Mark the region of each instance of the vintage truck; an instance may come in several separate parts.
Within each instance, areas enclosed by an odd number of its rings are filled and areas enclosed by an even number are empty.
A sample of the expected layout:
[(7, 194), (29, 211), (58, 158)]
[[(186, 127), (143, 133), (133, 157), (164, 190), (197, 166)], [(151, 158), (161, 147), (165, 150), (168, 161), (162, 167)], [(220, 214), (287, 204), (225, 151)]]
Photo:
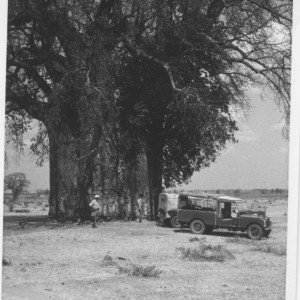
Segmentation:
[(271, 231), (272, 224), (270, 218), (267, 217), (265, 211), (254, 211), (249, 209), (245, 200), (223, 195), (213, 195), (204, 193), (204, 194), (195, 196), (191, 195), (180, 195), (177, 212), (177, 222), (182, 225), (188, 225), (194, 234), (199, 234), (208, 233), (217, 228), (225, 228), (232, 231), (238, 231), (247, 232), (248, 237), (255, 240), (260, 240), (263, 236), (268, 237)]

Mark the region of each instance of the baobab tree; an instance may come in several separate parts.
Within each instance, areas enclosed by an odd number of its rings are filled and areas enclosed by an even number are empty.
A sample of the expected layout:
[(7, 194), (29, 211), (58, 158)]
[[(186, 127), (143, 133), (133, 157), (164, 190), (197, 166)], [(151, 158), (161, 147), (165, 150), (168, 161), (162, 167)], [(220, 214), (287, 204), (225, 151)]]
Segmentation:
[[(289, 109), (291, 21), (292, 1), (252, 0), (175, 0), (171, 1), (113, 0), (94, 1), (90, 0), (45, 0), (41, 1), (11, 0), (9, 4), (6, 112), (12, 127), (18, 132), (26, 130), (28, 118), (35, 118), (42, 123), (40, 134), (47, 134), (50, 166), (50, 216), (72, 218), (78, 208), (87, 213), (88, 192), (93, 186), (95, 160), (134, 162), (140, 153), (145, 153), (147, 159), (150, 194), (155, 194), (155, 203), (163, 184), (170, 186), (177, 182), (186, 182), (194, 172), (209, 165), (226, 145), (227, 141), (235, 141), (234, 133), (237, 129), (230, 111), (246, 106), (245, 90), (252, 85), (267, 85), (273, 90), (275, 99), (283, 109), (288, 123)], [(37, 139), (42, 145), (44, 139)]]

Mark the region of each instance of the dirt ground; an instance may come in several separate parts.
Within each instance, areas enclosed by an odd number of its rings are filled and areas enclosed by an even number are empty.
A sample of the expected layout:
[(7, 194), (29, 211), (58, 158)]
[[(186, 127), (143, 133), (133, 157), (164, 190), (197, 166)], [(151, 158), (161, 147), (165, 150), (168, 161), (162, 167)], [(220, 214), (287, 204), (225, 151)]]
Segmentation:
[[(189, 229), (174, 230), (145, 220), (141, 223), (116, 221), (102, 223), (94, 230), (90, 224), (81, 225), (46, 222), (46, 213), (32, 208), (30, 213), (4, 213), (3, 255), (11, 260), (11, 266), (3, 266), (2, 287), (2, 299), (169, 299), (201, 299), (210, 300), (227, 299), (276, 300), (285, 298), (285, 279), (287, 220), (287, 199), (279, 199), (266, 202), (267, 215), (271, 217), (273, 224), (273, 230), (269, 238), (256, 242), (251, 241), (242, 233), (238, 234), (226, 231), (218, 231), (205, 235), (205, 243), (212, 246), (223, 245), (235, 258), (223, 262), (209, 261), (190, 261), (183, 258), (179, 247), (196, 249), (200, 243), (192, 239), (202, 237), (191, 234)], [(153, 266), (161, 272), (158, 278), (130, 276), (119, 272), (118, 266), (125, 267), (133, 265), (140, 266)], [(107, 255), (113, 259), (109, 263), (103, 259)], [(253, 251), (257, 249), (270, 249), (266, 251)]]

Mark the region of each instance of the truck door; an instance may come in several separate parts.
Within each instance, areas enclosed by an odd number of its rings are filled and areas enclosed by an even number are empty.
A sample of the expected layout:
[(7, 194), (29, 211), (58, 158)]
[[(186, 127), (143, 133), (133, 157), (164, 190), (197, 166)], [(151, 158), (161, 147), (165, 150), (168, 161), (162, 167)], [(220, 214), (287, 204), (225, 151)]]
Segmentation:
[(218, 205), (217, 210), (218, 208), (217, 215), (217, 226), (224, 227), (238, 227), (238, 219), (236, 218), (232, 218), (231, 213), (231, 207), (232, 203), (230, 202), (220, 202), (222, 201), (218, 202)]

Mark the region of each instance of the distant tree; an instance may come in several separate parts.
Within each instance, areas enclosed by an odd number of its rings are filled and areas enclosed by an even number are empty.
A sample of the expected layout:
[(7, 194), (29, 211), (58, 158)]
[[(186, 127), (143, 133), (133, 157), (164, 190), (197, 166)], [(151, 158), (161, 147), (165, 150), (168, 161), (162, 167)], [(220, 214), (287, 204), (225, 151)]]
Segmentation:
[(12, 192), (12, 196), (13, 196), (9, 203), (9, 211), (13, 211), (14, 206), (17, 201), (19, 196), (22, 192), (26, 191), (26, 188), (30, 185), (30, 181), (26, 180), (26, 175), (23, 173), (13, 173), (6, 176), (5, 175), (4, 184), (4, 189), (7, 190), (11, 190)]
[(280, 194), (281, 194), (285, 191), (282, 189), (276, 188), (275, 191), (275, 193)]
[(233, 193), (234, 193), (235, 196), (239, 196), (241, 192), (240, 189), (235, 189)]
[(221, 194), (221, 190), (219, 189), (217, 189), (216, 192), (216, 194)]

